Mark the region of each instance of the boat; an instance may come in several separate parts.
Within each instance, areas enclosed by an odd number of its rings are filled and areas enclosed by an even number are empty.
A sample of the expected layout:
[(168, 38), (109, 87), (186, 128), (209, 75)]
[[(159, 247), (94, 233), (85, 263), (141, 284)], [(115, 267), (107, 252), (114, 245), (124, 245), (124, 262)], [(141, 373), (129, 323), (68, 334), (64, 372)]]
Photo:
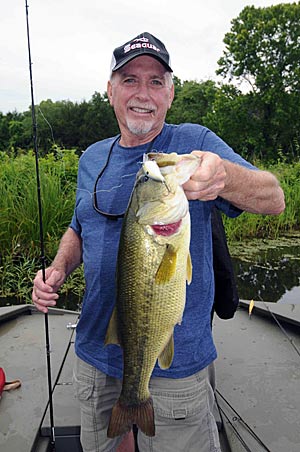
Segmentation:
[(233, 452), (300, 452), (300, 308), (300, 304), (285, 304), (260, 302), (255, 302), (253, 312), (249, 315), (250, 301), (240, 301), (239, 307), (233, 319), (223, 321), (215, 316), (213, 324), (214, 338), (219, 356), (216, 361), (216, 396), (228, 442)]
[[(300, 375), (300, 336), (299, 332), (300, 316), (300, 306), (257, 302), (250, 317), (248, 312), (249, 302), (242, 301), (233, 319), (222, 320), (215, 316), (213, 320), (213, 332), (218, 352), (218, 358), (215, 364), (217, 378), (215, 414), (220, 435), (222, 452), (300, 452), (300, 393), (299, 389)], [(53, 420), (51, 424), (49, 409), (49, 393), (48, 389), (44, 315), (38, 312), (32, 305), (0, 307), (0, 335), (1, 339), (0, 366), (4, 368), (8, 380), (21, 378), (21, 388), (3, 393), (0, 403), (0, 451), (5, 452), (49, 452), (55, 438), (55, 452), (82, 452), (80, 441), (80, 422), (79, 405), (74, 390), (72, 376), (74, 357), (74, 343), (79, 312), (50, 308), (48, 316), (50, 343)]]
[[(45, 452), (49, 449), (51, 434), (49, 412), (49, 395), (47, 377), (47, 368), (44, 314), (39, 313), (32, 305), (27, 305), (0, 307), (0, 334), (1, 338), (0, 365), (5, 371), (7, 380), (19, 378), (23, 384), (19, 389), (4, 392), (0, 403), (0, 451), (5, 452), (28, 452), (32, 451)], [(73, 390), (72, 371), (74, 356), (74, 333), (79, 313), (60, 309), (50, 308), (48, 316), (48, 320), (51, 349), (50, 348), (53, 393), (53, 412), (55, 420), (55, 450), (67, 452), (80, 452), (79, 429), (80, 422), (78, 404)]]

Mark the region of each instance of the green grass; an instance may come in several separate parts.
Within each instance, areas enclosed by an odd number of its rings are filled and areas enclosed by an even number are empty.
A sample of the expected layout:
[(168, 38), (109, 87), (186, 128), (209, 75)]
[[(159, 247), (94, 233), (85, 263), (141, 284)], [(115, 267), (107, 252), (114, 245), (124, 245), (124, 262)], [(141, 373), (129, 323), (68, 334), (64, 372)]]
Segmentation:
[(298, 230), (300, 226), (300, 161), (293, 164), (278, 163), (270, 166), (256, 165), (262, 169), (268, 170), (275, 174), (278, 178), (285, 195), (286, 205), (285, 211), (281, 214), (277, 216), (269, 215), (258, 215), (245, 212), (237, 218), (233, 220), (224, 216), (223, 219), (227, 237), (229, 242), (259, 237), (276, 238), (294, 230)]
[[(29, 301), (34, 275), (41, 266), (40, 258), (40, 239), (36, 179), (35, 158), (33, 152), (13, 158), (4, 153), (0, 153), (0, 297), (14, 296), (25, 301)], [(72, 217), (75, 198), (78, 157), (74, 151), (63, 151), (55, 148), (55, 152), (39, 159), (45, 249), (47, 266), (55, 256), (62, 235), (68, 226)], [(267, 166), (258, 164), (259, 168), (269, 170), (278, 176), (286, 196), (286, 207), (285, 212), (278, 216), (267, 216), (244, 213), (235, 219), (223, 218), (229, 243), (259, 237), (277, 238), (294, 230), (299, 230), (300, 222), (300, 161), (290, 165), (280, 161), (279, 163)], [(82, 267), (73, 273), (62, 288), (62, 294), (72, 292), (80, 297), (84, 290), (84, 283)]]
[[(36, 272), (41, 267), (40, 254), (41, 256), (39, 221), (35, 156), (31, 153), (14, 158), (9, 157), (4, 153), (0, 153), (0, 283), (0, 297), (15, 297), (29, 302), (33, 278)], [(75, 198), (78, 158), (74, 151), (57, 152), (39, 160), (40, 188), (42, 203), (44, 242), (46, 261), (49, 265), (57, 250), (61, 236), (67, 228), (72, 218)], [(82, 277), (79, 285), (76, 273), (65, 286), (63, 291), (68, 292), (71, 283), (78, 287), (77, 291), (83, 290)]]
[[(36, 174), (35, 169), (35, 159), (32, 153), (14, 159), (0, 154), (0, 188), (1, 192), (0, 203), (0, 255), (10, 254), (14, 255), (18, 247), (20, 251), (36, 258), (39, 254), (40, 240)], [(71, 220), (74, 206), (77, 165), (78, 159), (74, 153), (69, 152), (56, 159), (53, 154), (40, 159), (40, 180), (45, 244), (50, 255), (55, 253), (59, 239)]]

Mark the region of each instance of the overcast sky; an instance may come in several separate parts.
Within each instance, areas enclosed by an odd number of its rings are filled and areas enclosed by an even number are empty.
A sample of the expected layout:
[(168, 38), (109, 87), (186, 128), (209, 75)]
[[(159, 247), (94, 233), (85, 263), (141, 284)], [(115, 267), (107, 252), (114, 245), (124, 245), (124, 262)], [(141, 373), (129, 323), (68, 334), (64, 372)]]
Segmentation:
[[(90, 100), (95, 91), (104, 94), (109, 73), (109, 68), (113, 49), (144, 31), (152, 33), (164, 42), (171, 55), (172, 67), (176, 76), (183, 80), (199, 80), (216, 79), (217, 60), (221, 57), (224, 49), (223, 40), (226, 32), (230, 31), (232, 19), (237, 17), (245, 6), (252, 5), (264, 7), (281, 3), (293, 3), (283, 0), (154, 0), (140, 2), (131, 0), (28, 0), (31, 49), (35, 104), (47, 99), (79, 101)], [(4, 113), (15, 110), (21, 112), (26, 111), (31, 103), (26, 28), (26, 17), (25, 0), (1, 1), (0, 36), (0, 111)]]

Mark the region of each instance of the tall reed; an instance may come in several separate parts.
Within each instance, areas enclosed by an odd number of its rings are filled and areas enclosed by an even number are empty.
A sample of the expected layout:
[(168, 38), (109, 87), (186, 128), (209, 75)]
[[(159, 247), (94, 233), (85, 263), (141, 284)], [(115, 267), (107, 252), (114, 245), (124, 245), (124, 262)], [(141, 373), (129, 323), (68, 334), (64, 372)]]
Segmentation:
[[(0, 297), (9, 296), (15, 296), (29, 301), (33, 277), (40, 265), (39, 259), (40, 253), (38, 211), (35, 166), (35, 160), (33, 152), (13, 159), (0, 151)], [(73, 212), (76, 189), (76, 181), (78, 158), (74, 151), (62, 151), (55, 148), (55, 152), (40, 159), (40, 174), (45, 247), (48, 264), (52, 259), (56, 252), (60, 239), (70, 222)], [(280, 216), (267, 216), (244, 213), (235, 219), (224, 218), (225, 229), (229, 242), (257, 237), (277, 237), (300, 227), (300, 161), (291, 165), (284, 162), (280, 162), (271, 166), (257, 165), (262, 169), (268, 169), (278, 176), (285, 193), (286, 201), (286, 209)], [(82, 270), (78, 269), (63, 287), (63, 292), (71, 291), (82, 295), (84, 284)]]
[[(28, 154), (14, 159), (1, 154), (0, 179), (1, 196), (0, 201), (0, 252), (1, 256), (8, 253), (15, 254), (19, 247), (22, 252), (34, 257), (39, 256), (39, 223), (37, 197), (37, 187), (35, 169), (35, 160), (33, 154)], [(43, 221), (46, 245), (50, 248), (50, 255), (54, 249), (63, 232), (67, 227), (72, 217), (75, 195), (77, 163), (78, 159), (74, 153), (68, 152), (58, 159), (52, 154), (40, 159), (40, 175)]]
[[(16, 296), (28, 301), (34, 274), (40, 267), (40, 238), (35, 165), (35, 159), (33, 153), (22, 155), (16, 158), (11, 158), (0, 152), (0, 284), (0, 296)], [(53, 259), (61, 237), (70, 222), (73, 212), (76, 188), (76, 179), (78, 159), (74, 151), (66, 151), (62, 153), (51, 154), (39, 160), (42, 206), (45, 249), (48, 263)]]
[(269, 170), (278, 177), (280, 183), (285, 195), (286, 205), (285, 211), (281, 214), (277, 216), (267, 215), (258, 215), (245, 212), (237, 218), (233, 219), (224, 216), (223, 219), (227, 237), (229, 242), (258, 237), (276, 238), (279, 236), (300, 228), (300, 161), (293, 164), (288, 164), (281, 162), (266, 167), (261, 164), (257, 165), (262, 169)]

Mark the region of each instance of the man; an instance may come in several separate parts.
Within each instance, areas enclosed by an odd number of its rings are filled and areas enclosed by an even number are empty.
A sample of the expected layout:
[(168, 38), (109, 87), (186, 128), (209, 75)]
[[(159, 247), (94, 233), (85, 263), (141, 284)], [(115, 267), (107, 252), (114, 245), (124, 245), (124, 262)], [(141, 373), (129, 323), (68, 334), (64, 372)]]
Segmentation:
[(108, 97), (117, 118), (121, 135), (98, 142), (89, 147), (80, 160), (76, 204), (71, 225), (63, 237), (56, 257), (46, 272), (46, 282), (42, 281), (41, 271), (35, 277), (32, 300), (40, 311), (47, 312), (47, 307), (56, 305), (57, 292), (69, 274), (83, 261), (86, 281), (86, 289), (76, 336), (76, 348), (77, 360), (75, 374), (81, 408), (82, 445), (85, 451), (114, 451), (121, 439), (108, 439), (106, 433), (112, 407), (118, 397), (121, 388), (122, 366), (122, 350), (116, 345), (104, 346), (105, 333), (114, 305), (114, 278), (119, 237), (122, 221), (121, 216), (126, 208), (135, 178), (145, 152), (153, 151), (185, 153), (194, 152), (201, 156), (201, 165), (183, 187), (190, 203), (192, 237), (191, 242), (191, 254), (193, 265), (193, 280), (187, 291), (186, 306), (182, 324), (175, 327), (175, 357), (168, 371), (155, 366), (150, 388), (153, 399), (155, 413), (156, 435), (150, 438), (138, 432), (139, 451), (175, 452), (220, 451), (217, 429), (211, 411), (213, 395), (207, 376), (207, 369), (217, 356), (211, 333), (210, 318), (214, 295), (210, 212), (214, 205), (230, 216), (235, 217), (243, 210), (255, 213), (278, 214), (284, 210), (284, 195), (275, 177), (270, 173), (257, 170), (237, 154), (209, 129), (194, 124), (172, 125), (165, 124), (166, 113), (171, 106), (174, 96), (169, 55), (163, 43), (149, 33), (143, 33), (114, 50), (110, 78), (107, 87)]

